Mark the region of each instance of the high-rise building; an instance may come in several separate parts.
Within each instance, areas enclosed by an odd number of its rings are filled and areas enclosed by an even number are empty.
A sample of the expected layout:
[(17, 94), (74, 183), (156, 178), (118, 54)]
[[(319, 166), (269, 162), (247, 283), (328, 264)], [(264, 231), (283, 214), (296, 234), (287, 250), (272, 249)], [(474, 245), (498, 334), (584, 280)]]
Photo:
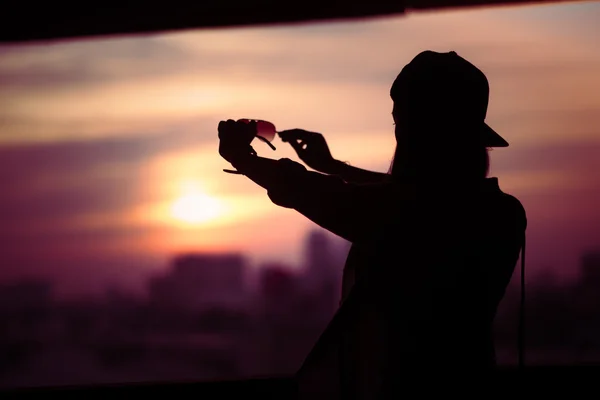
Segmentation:
[(265, 375), (293, 374), (297, 370), (324, 328), (321, 316), (323, 309), (319, 299), (315, 297), (313, 292), (307, 289), (302, 280), (303, 276), (296, 273), (284, 265), (270, 264), (262, 267), (260, 283), (261, 292), (260, 301), (257, 308), (261, 311), (256, 332), (258, 339), (260, 354), (256, 356), (259, 362), (257, 367)]
[(321, 319), (326, 322), (331, 318), (338, 306), (341, 294), (341, 281), (343, 265), (340, 261), (340, 257), (336, 253), (336, 249), (334, 245), (332, 235), (323, 230), (316, 230), (309, 233), (306, 241), (305, 250), (305, 272), (303, 281), (304, 291), (312, 298), (315, 305), (315, 313), (317, 309)]
[(335, 259), (330, 239), (325, 231), (321, 230), (314, 230), (308, 234), (305, 247), (305, 265), (308, 270), (312, 272), (316, 272), (320, 275), (325, 274), (332, 268), (335, 263)]
[(343, 261), (341, 261), (346, 259), (340, 255), (340, 249), (337, 247), (333, 236), (324, 230), (314, 230), (308, 234), (305, 246), (305, 250), (304, 265), (306, 273), (307, 284), (316, 288), (325, 285), (339, 286), (341, 283), (341, 274), (343, 267)]

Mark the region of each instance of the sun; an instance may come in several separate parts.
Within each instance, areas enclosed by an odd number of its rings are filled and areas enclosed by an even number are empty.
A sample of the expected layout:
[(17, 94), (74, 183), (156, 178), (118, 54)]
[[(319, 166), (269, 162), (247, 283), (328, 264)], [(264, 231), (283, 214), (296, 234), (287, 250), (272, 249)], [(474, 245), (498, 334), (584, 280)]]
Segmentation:
[(171, 216), (176, 220), (189, 225), (199, 225), (218, 218), (222, 213), (222, 207), (221, 202), (217, 199), (197, 190), (189, 190), (184, 194), (173, 202), (171, 206)]

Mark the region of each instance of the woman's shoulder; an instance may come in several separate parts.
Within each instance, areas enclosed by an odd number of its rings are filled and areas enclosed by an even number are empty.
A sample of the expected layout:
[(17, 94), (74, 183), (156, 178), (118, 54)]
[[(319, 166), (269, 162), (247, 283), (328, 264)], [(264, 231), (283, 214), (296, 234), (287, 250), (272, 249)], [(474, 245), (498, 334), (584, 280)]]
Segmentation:
[(496, 182), (496, 189), (493, 193), (492, 201), (494, 205), (493, 210), (497, 213), (508, 219), (515, 220), (525, 228), (527, 224), (527, 217), (525, 208), (521, 201), (514, 195), (502, 190)]

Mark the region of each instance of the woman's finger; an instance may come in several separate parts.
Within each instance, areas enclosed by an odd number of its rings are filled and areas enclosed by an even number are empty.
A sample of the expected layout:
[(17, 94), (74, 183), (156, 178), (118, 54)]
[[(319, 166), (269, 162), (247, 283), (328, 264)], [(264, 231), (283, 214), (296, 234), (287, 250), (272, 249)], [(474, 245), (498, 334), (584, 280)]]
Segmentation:
[(279, 135), (283, 142), (294, 140), (306, 140), (318, 134), (300, 129), (291, 129), (289, 130), (279, 131)]
[(289, 140), (289, 142), (293, 149), (298, 153), (299, 153), (303, 150), (300, 142), (296, 140)]

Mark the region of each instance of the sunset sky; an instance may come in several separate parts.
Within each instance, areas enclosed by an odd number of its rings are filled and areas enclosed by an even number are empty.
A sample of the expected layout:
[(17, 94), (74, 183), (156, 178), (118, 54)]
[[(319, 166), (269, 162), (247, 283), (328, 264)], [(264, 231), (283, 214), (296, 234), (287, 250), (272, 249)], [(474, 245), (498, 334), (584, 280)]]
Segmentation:
[[(482, 69), (490, 80), (491, 96), (487, 122), (510, 142), (512, 147), (492, 151), (492, 175), (499, 177), (502, 188), (520, 199), (528, 211), (528, 263), (531, 273), (551, 270), (565, 277), (575, 275), (580, 252), (600, 247), (600, 84), (600, 3), (591, 3), (428, 13), (357, 22), (200, 31), (123, 38), (0, 47), (0, 175), (4, 186), (0, 198), (0, 280), (33, 275), (53, 278), (61, 294), (95, 292), (108, 283), (139, 285), (145, 275), (164, 267), (171, 256), (182, 251), (243, 251), (256, 261), (281, 260), (299, 264), (302, 241), (312, 224), (292, 211), (273, 206), (263, 190), (244, 178), (221, 172), (229, 166), (217, 155), (216, 127), (220, 119), (249, 117), (273, 121), (278, 129), (301, 128), (324, 133), (336, 158), (364, 168), (386, 171), (394, 149), (389, 88), (400, 69), (422, 50), (456, 51)], [(261, 156), (296, 158), (291, 149), (276, 139), (276, 153), (258, 142), (255, 147)]]

